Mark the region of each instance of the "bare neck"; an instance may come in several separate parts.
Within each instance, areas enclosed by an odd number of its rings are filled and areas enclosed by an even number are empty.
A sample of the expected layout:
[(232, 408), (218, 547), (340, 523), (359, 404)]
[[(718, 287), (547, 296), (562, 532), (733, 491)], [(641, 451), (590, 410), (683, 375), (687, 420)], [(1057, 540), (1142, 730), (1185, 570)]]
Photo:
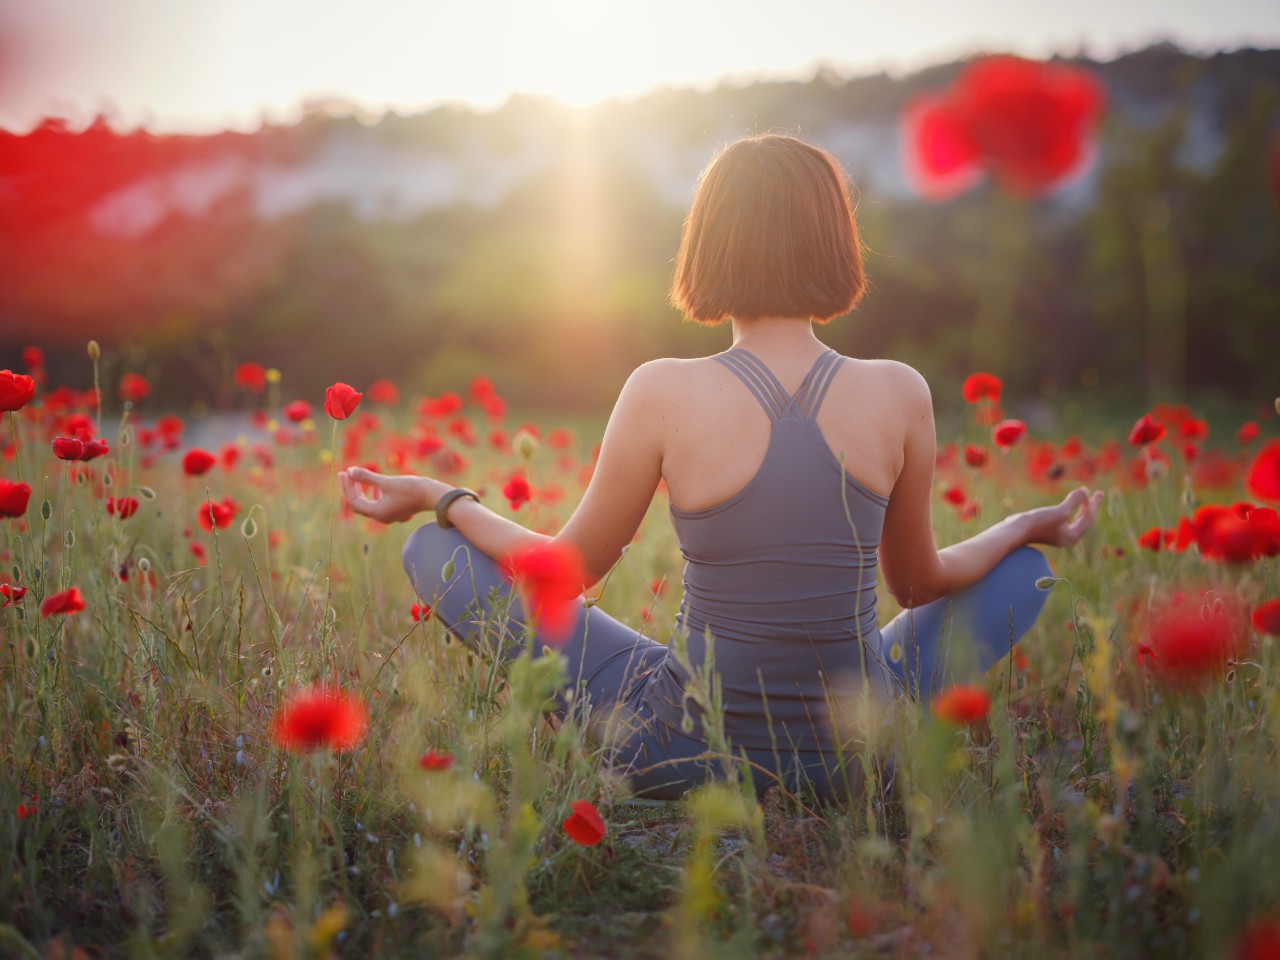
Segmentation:
[(812, 322), (809, 318), (767, 317), (747, 320), (732, 318), (733, 345), (754, 353), (778, 356), (810, 355), (827, 348), (815, 335)]

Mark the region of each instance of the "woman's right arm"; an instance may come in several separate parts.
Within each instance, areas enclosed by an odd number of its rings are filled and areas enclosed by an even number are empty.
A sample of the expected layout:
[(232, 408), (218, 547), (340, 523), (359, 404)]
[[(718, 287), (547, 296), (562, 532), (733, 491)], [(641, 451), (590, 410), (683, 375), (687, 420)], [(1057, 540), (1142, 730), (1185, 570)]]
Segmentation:
[(895, 391), (903, 418), (903, 454), (901, 470), (894, 485), (886, 511), (879, 553), (881, 567), (888, 589), (902, 607), (915, 607), (963, 590), (987, 574), (996, 564), (1017, 547), (1032, 543), (1059, 546), (1072, 546), (1094, 524), (1102, 496), (1101, 490), (1092, 494), (1084, 487), (1075, 488), (1059, 504), (1015, 514), (964, 541), (938, 550), (932, 529), (931, 506), (936, 455), (936, 430), (929, 387), (917, 371), (904, 365), (896, 365), (899, 382)]

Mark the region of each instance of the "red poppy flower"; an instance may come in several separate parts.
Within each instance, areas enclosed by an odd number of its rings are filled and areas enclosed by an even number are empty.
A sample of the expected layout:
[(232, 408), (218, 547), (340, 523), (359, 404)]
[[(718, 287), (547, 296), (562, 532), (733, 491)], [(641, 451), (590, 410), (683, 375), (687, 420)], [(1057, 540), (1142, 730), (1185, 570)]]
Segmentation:
[(304, 752), (320, 749), (347, 751), (359, 744), (364, 737), (368, 727), (368, 711), (361, 701), (338, 689), (320, 686), (293, 694), (277, 712), (273, 726), (273, 735), (277, 744), (291, 751)]
[(183, 471), (188, 476), (200, 476), (209, 471), (215, 464), (217, 460), (213, 454), (205, 450), (197, 448), (189, 451), (184, 455), (182, 462)]
[(312, 411), (311, 405), (306, 400), (295, 400), (285, 406), (283, 412), (285, 417), (293, 422), (298, 423), (311, 417)]
[(28, 369), (35, 369), (43, 367), (45, 362), (45, 356), (44, 352), (41, 348), (34, 346), (29, 346), (23, 349), (23, 360)]
[(326, 414), (334, 420), (346, 420), (357, 408), (364, 395), (345, 383), (339, 382), (332, 385), (327, 389), (324, 407)]
[(505, 416), (507, 411), (507, 403), (502, 397), (495, 394), (485, 398), (482, 402), (484, 408), (488, 419), (491, 423), (501, 422)]
[(0, 370), (0, 412), (11, 412), (22, 408), (33, 398), (35, 390), (35, 381), (33, 377), (20, 374), (16, 374), (9, 370)]
[(12, 482), (0, 477), (0, 517), (21, 517), (25, 515), (31, 494), (31, 488), (27, 483)]
[(394, 383), (387, 379), (378, 379), (368, 387), (368, 391), (371, 402), (380, 405), (394, 405), (400, 402), (400, 393)]
[(956, 485), (952, 485), (943, 490), (943, 497), (948, 503), (958, 507), (963, 505), (967, 498), (963, 489)]
[(149, 395), (151, 391), (151, 384), (143, 377), (135, 373), (128, 373), (121, 380), (119, 387), (119, 397), (126, 402), (137, 402)]
[(572, 444), (573, 436), (569, 430), (564, 428), (558, 428), (549, 432), (546, 439), (547, 444), (551, 449), (558, 450), (565, 450)]
[[(1189, 523), (1201, 555), (1205, 558), (1228, 563), (1245, 563), (1267, 556), (1274, 556), (1280, 553), (1280, 517), (1275, 510), (1243, 502), (1228, 507), (1211, 504), (1200, 507)], [(1184, 535), (1179, 531), (1179, 540)]]
[(266, 370), (261, 364), (253, 362), (244, 362), (239, 365), (235, 373), (235, 381), (237, 385), (256, 394), (264, 393), (267, 385)]
[(982, 167), (991, 172), (1003, 186), (1022, 194), (1034, 194), (1052, 187), (1079, 168), (1090, 152), (1091, 134), (1101, 113), (1105, 93), (1091, 73), (1069, 66), (1037, 62), (1009, 56), (995, 56), (976, 61), (965, 69), (948, 92), (916, 98), (904, 114), (904, 131), (909, 170), (922, 194), (939, 199), (958, 194), (975, 183)]
[(476, 403), (481, 403), (487, 398), (494, 395), (495, 389), (491, 380), (487, 376), (479, 375), (472, 379), (469, 388), (469, 395)]
[(964, 725), (970, 726), (982, 720), (988, 713), (990, 706), (990, 698), (986, 690), (978, 686), (957, 684), (933, 697), (930, 710), (938, 717), (957, 726)]
[(1260, 436), (1261, 428), (1257, 422), (1252, 420), (1244, 423), (1237, 432), (1236, 437), (1238, 444), (1243, 446), (1248, 445), (1255, 441)]
[(450, 416), (461, 411), (463, 407), (463, 402), (461, 396), (453, 392), (447, 392), (436, 398), (426, 398), (420, 406), (419, 411), (423, 416), (431, 418)]
[(1242, 620), (1230, 606), (1222, 602), (1178, 593), (1158, 605), (1142, 631), (1140, 643), (1150, 649), (1150, 661), (1143, 663), (1156, 680), (1171, 687), (1193, 687), (1224, 673), (1228, 660), (1237, 659), (1248, 642), (1247, 633)]
[(138, 499), (131, 496), (119, 498), (109, 497), (106, 502), (106, 507), (108, 514), (123, 520), (130, 518), (136, 513), (140, 506)]
[(35, 815), (38, 810), (38, 805), (34, 799), (30, 804), (24, 803), (17, 804), (16, 812), (19, 820), (24, 820)]
[(87, 439), (83, 439), (83, 451), (79, 459), (82, 461), (87, 462), (104, 455), (110, 451), (110, 447), (102, 437), (97, 440)]
[(605, 822), (594, 805), (587, 801), (574, 801), (570, 803), (572, 813), (563, 823), (563, 830), (576, 842), (585, 846), (593, 846), (599, 844), (607, 833)]
[(985, 448), (974, 444), (967, 444), (964, 451), (964, 459), (966, 464), (972, 467), (980, 467), (986, 464), (988, 458), (988, 454)]
[(1153, 527), (1139, 536), (1137, 540), (1137, 544), (1140, 548), (1154, 552), (1159, 552), (1164, 544), (1165, 540), (1165, 535), (1163, 530), (1157, 527)]
[(1188, 441), (1197, 440), (1208, 440), (1209, 428), (1206, 420), (1189, 416), (1178, 423), (1179, 430), (1183, 439)]
[(75, 438), (57, 437), (52, 442), (52, 449), (57, 458), (67, 461), (76, 461), (81, 459), (84, 453), (84, 441)]
[(1254, 495), (1267, 500), (1280, 500), (1280, 440), (1275, 440), (1264, 446), (1250, 466), (1247, 475), (1247, 487)]
[(994, 375), (986, 372), (977, 372), (968, 376), (964, 382), (962, 388), (963, 399), (970, 404), (976, 404), (984, 400), (988, 400), (995, 403), (1000, 402), (1002, 391), (1002, 381)]
[(5, 602), (0, 609), (6, 608), (14, 605), (21, 601), (25, 596), (28, 588), (19, 586), (15, 586), (8, 583), (0, 583), (0, 596), (5, 597)]
[(421, 769), (433, 772), (450, 770), (454, 764), (455, 760), (452, 754), (445, 752), (439, 752), (433, 749), (426, 752), (419, 758), (418, 763)]
[(1259, 633), (1280, 636), (1280, 599), (1270, 599), (1253, 610), (1251, 619), (1255, 630)]
[(531, 617), (548, 642), (563, 642), (572, 626), (578, 606), (577, 599), (581, 594), (586, 577), (579, 551), (573, 545), (560, 541), (550, 540), (531, 543), (509, 554), (502, 562), (504, 573), (523, 590)]
[(207, 532), (212, 532), (215, 526), (219, 528), (225, 528), (229, 526), (240, 509), (240, 505), (230, 497), (224, 497), (221, 503), (207, 501), (198, 507), (198, 523)]
[(993, 443), (1002, 448), (1008, 448), (1018, 442), (1026, 433), (1026, 426), (1023, 421), (1015, 419), (1008, 419), (996, 424), (993, 430)]
[(411, 618), (416, 622), (426, 621), (431, 616), (432, 608), (430, 604), (420, 604), (416, 603), (411, 606)]
[(41, 606), (40, 610), (42, 617), (58, 614), (70, 615), (85, 609), (86, 604), (80, 590), (74, 586), (64, 591), (46, 597)]
[(1137, 447), (1157, 442), (1165, 436), (1166, 430), (1164, 425), (1152, 418), (1150, 414), (1144, 414), (1135, 424), (1130, 433), (1128, 438), (1130, 445)]
[[(1261, 917), (1251, 920), (1245, 927), (1235, 945), (1233, 960), (1277, 960), (1280, 956), (1280, 917)], [(1277, 197), (1280, 198), (1280, 174), (1277, 174)]]
[(502, 493), (507, 499), (512, 510), (516, 511), (525, 503), (529, 502), (534, 492), (527, 481), (523, 476), (517, 475), (511, 478), (503, 488)]

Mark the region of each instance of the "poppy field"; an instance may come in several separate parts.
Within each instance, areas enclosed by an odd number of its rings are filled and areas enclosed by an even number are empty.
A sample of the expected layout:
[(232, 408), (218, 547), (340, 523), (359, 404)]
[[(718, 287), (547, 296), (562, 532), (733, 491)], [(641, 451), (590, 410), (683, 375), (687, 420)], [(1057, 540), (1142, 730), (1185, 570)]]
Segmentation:
[[(596, 431), (521, 420), (486, 377), (409, 397), (388, 381), (295, 397), (284, 373), (245, 361), (234, 374), (234, 437), (216, 441), (215, 422), (150, 409), (148, 381), (135, 374), (103, 382), (99, 347), (91, 343), (79, 384), (49, 384), (40, 350), (26, 351), (26, 374), (0, 370), (3, 635), (0, 666), (6, 736), (0, 740), (0, 954), (7, 956), (532, 956), (1021, 956), (1132, 955), (1274, 957), (1280, 949), (1280, 708), (1274, 639), (1280, 632), (1280, 424), (1269, 403), (1221, 436), (1190, 408), (1160, 404), (1098, 436), (1037, 437), (994, 375), (976, 374), (937, 407), (965, 413), (961, 429), (939, 440), (934, 517), (940, 544), (956, 541), (1011, 511), (1055, 501), (1080, 482), (1107, 491), (1102, 519), (1077, 547), (1054, 553), (1050, 604), (1021, 646), (981, 682), (940, 691), (928, 713), (906, 700), (877, 705), (850, 726), (871, 786), (855, 801), (829, 805), (776, 787), (760, 798), (733, 781), (734, 758), (721, 754), (725, 778), (674, 803), (637, 799), (587, 729), (544, 712), (564, 658), (522, 654), (503, 668), (447, 636), (400, 569), (399, 550), (414, 524), (381, 526), (351, 513), (335, 481), (340, 467), (429, 474), (475, 489), (490, 507), (542, 532), (556, 531), (590, 480)], [(636, 540), (589, 601), (665, 643), (674, 635), (681, 562), (660, 493)], [(881, 622), (896, 610), (883, 594)]]

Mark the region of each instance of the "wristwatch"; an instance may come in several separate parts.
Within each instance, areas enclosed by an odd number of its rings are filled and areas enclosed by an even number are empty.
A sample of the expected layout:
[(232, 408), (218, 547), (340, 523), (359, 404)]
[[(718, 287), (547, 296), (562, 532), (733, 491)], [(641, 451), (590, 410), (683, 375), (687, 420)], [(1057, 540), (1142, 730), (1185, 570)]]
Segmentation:
[(438, 501), (435, 507), (436, 520), (441, 529), (450, 529), (455, 526), (447, 519), (448, 508), (457, 500), (463, 498), (469, 498), (479, 502), (479, 495), (470, 489), (458, 487), (447, 491)]

